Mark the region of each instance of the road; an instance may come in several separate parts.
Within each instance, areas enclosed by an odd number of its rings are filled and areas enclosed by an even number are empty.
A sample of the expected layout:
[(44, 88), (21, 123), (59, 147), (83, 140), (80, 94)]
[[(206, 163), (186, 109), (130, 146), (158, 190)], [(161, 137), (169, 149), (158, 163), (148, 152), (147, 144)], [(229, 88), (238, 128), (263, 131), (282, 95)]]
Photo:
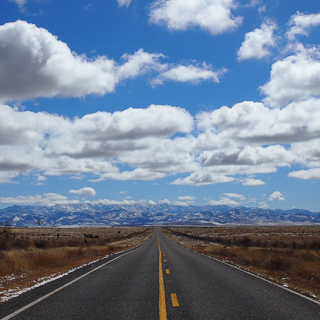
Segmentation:
[(168, 240), (160, 231), (156, 230), (152, 237), (142, 246), (134, 250), (104, 259), (92, 265), (85, 267), (46, 285), (30, 291), (0, 306), (0, 319), (124, 319), (128, 320), (140, 319), (158, 319), (162, 320), (169, 319), (207, 319), (240, 320), (247, 319), (298, 320), (320, 319), (320, 305), (282, 288), (213, 259), (186, 250)]

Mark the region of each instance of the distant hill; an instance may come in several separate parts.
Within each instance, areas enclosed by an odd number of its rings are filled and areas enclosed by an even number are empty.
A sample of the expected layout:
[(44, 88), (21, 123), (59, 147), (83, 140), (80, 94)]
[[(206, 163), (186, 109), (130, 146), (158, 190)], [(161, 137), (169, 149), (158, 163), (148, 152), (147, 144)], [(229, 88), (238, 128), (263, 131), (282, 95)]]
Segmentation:
[(43, 227), (100, 226), (157, 225), (206, 225), (245, 224), (254, 225), (277, 224), (289, 225), (294, 224), (320, 224), (320, 213), (311, 212), (306, 210), (292, 209), (294, 210), (279, 210), (239, 207), (234, 208), (227, 206), (185, 206), (162, 204), (104, 205), (78, 204), (76, 205), (34, 206), (12, 206), (0, 210), (0, 221), (9, 221), (11, 226), (24, 227), (33, 227), (38, 225), (38, 221), (41, 221)]

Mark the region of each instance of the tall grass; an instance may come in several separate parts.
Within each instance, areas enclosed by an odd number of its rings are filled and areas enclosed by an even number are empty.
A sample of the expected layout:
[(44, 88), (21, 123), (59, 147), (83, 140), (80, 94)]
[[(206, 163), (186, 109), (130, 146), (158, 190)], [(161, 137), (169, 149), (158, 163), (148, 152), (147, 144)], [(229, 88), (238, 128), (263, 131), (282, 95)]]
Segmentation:
[[(152, 233), (152, 229), (143, 228), (126, 230), (126, 234), (116, 233), (109, 228), (103, 235), (88, 233), (79, 233), (78, 236), (56, 236), (49, 238), (47, 235), (53, 230), (39, 230), (38, 235), (33, 234), (30, 236), (25, 233), (20, 235), (18, 231), (15, 232), (5, 224), (0, 229), (0, 277), (13, 274), (17, 275), (23, 273), (36, 272), (43, 269), (55, 269), (65, 266), (73, 267), (71, 262), (79, 261), (79, 263), (92, 260), (112, 253), (124, 247), (116, 244), (120, 241), (124, 241), (136, 237), (142, 236), (142, 238)], [(127, 248), (132, 244), (126, 243)]]
[(15, 249), (2, 253), (0, 260), (0, 276), (15, 274), (15, 275), (31, 271), (35, 272), (45, 268), (58, 268), (70, 264), (70, 261), (85, 257), (92, 258), (97, 258), (112, 253), (116, 248), (111, 246), (107, 246), (75, 247), (70, 247), (50, 248), (45, 250), (37, 248), (32, 248), (27, 250), (21, 249)]

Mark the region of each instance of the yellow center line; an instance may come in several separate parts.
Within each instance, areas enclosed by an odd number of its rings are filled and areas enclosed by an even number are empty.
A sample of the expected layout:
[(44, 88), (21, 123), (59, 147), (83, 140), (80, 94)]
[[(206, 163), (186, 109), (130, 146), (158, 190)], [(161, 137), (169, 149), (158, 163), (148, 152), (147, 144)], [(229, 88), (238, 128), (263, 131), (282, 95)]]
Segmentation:
[(170, 274), (170, 270), (168, 269), (166, 269), (166, 274)]
[(160, 238), (158, 238), (159, 256), (159, 319), (162, 320), (167, 320), (166, 304), (165, 297), (165, 292), (163, 275), (162, 262), (162, 257), (160, 245)]
[(175, 293), (171, 293), (171, 298), (173, 307), (179, 307), (179, 303), (178, 301), (177, 294)]

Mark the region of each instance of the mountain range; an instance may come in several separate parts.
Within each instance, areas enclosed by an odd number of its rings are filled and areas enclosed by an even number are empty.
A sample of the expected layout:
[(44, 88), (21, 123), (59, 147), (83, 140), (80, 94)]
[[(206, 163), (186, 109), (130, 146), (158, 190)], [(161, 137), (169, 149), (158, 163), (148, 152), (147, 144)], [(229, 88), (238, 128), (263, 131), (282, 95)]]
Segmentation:
[(283, 225), (302, 224), (320, 224), (320, 212), (311, 212), (307, 210), (295, 209), (288, 210), (239, 207), (219, 206), (187, 206), (164, 204), (151, 204), (111, 205), (93, 204), (84, 203), (86, 204), (43, 206), (11, 206), (4, 209), (0, 209), (0, 221), (7, 222), (12, 226), (21, 227), (33, 227), (41, 225), (44, 227), (68, 227), (91, 226), (124, 226), (147, 225), (224, 225), (228, 224), (241, 225), (258, 225), (279, 224)]

